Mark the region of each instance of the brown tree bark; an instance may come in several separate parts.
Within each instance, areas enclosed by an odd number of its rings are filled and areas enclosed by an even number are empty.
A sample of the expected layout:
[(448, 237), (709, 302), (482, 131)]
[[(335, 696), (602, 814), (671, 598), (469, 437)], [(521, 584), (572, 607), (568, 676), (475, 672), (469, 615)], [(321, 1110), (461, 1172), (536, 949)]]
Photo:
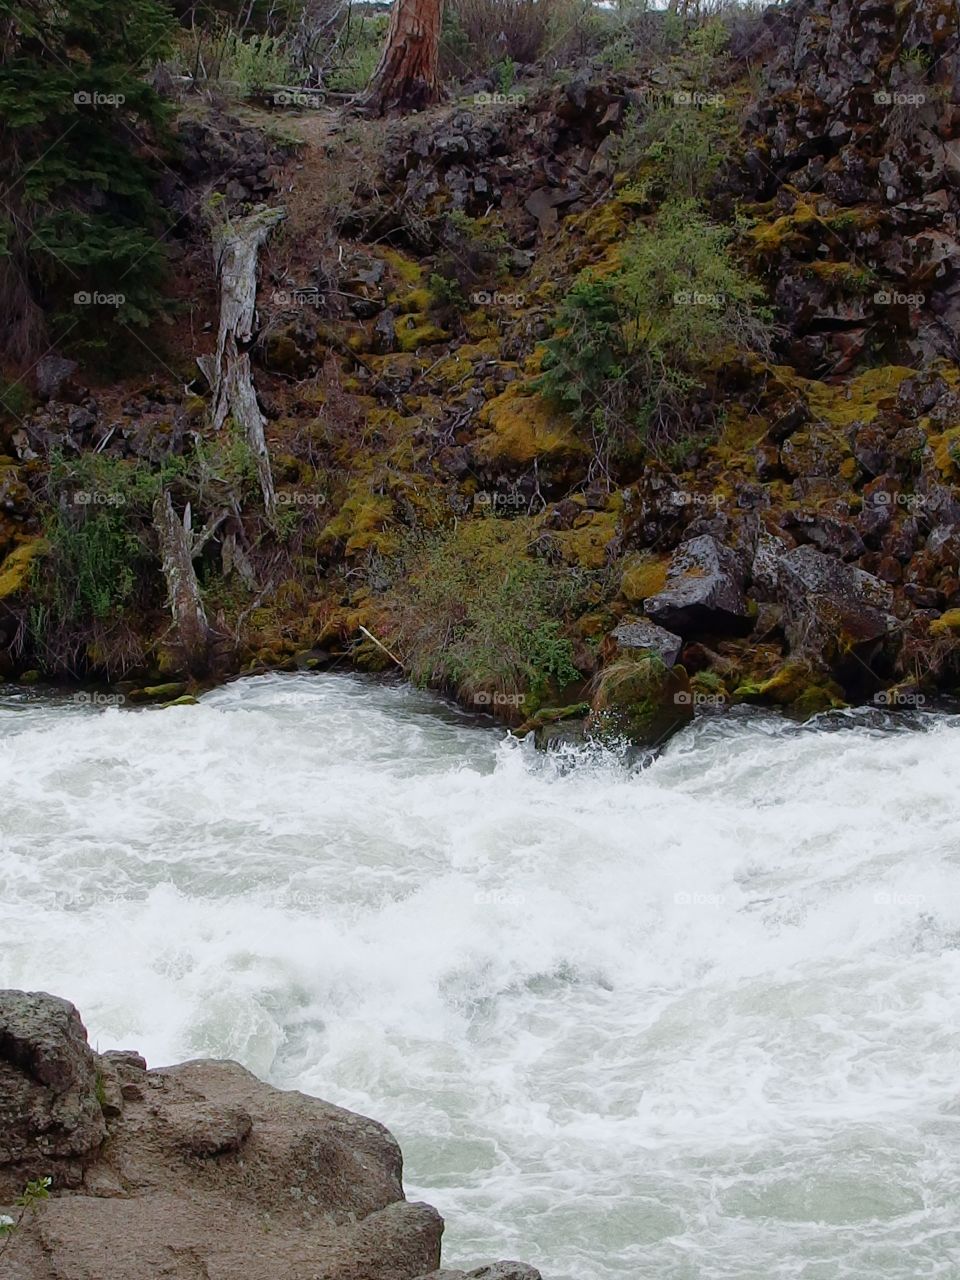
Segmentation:
[(403, 110), (418, 109), (440, 101), (441, 93), (438, 71), (439, 45), (444, 0), (394, 0), (386, 43), (383, 52), (366, 91), (360, 100), (360, 106), (381, 113), (393, 107)]

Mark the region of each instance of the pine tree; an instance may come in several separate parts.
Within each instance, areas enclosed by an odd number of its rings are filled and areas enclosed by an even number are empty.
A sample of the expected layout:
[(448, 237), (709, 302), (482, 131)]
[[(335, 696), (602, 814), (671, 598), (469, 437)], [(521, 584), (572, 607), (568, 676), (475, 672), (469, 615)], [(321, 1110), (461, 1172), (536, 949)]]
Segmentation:
[(164, 260), (161, 240), (165, 224), (152, 192), (160, 169), (155, 146), (167, 114), (157, 94), (143, 78), (146, 70), (169, 51), (174, 29), (173, 16), (160, 0), (13, 0), (0, 17), (0, 310), (7, 322), (0, 334), (0, 347), (15, 357), (38, 356), (48, 342), (108, 346), (116, 343), (117, 325), (144, 324), (158, 305)]

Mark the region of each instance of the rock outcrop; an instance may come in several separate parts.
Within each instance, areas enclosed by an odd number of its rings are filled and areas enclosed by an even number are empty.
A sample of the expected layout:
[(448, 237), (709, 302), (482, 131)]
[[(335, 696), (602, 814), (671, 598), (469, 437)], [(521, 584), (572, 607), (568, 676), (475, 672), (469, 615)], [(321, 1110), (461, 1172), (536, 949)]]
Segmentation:
[[(0, 1211), (12, 1204), (29, 1179), (51, 1178), (51, 1198), (26, 1213), (3, 1247), (3, 1276), (9, 1280), (130, 1280), (134, 1275), (187, 1280), (409, 1280), (426, 1275), (461, 1276), (461, 1272), (438, 1272), (443, 1221), (433, 1207), (403, 1197), (401, 1151), (390, 1133), (379, 1123), (302, 1094), (276, 1090), (233, 1062), (200, 1060), (152, 1071), (136, 1052), (93, 1053), (75, 1007), (47, 993), (0, 991)], [(536, 1271), (506, 1262), (469, 1274), (491, 1280), (536, 1280)]]

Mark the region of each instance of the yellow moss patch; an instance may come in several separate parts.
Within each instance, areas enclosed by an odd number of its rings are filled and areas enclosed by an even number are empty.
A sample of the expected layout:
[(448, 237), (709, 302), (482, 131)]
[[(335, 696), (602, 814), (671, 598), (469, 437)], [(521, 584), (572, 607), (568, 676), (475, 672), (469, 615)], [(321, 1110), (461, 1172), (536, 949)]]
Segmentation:
[(14, 595), (27, 585), (32, 564), (35, 558), (46, 549), (44, 540), (37, 538), (18, 547), (7, 556), (0, 565), (0, 599), (5, 599)]
[(556, 532), (551, 535), (567, 563), (589, 569), (601, 569), (607, 561), (607, 549), (615, 534), (617, 519), (616, 513), (585, 513), (583, 526), (569, 530)]
[(422, 315), (410, 315), (396, 327), (397, 342), (402, 352), (412, 353), (423, 347), (446, 341), (451, 337), (446, 331), (429, 321)]
[(393, 505), (389, 497), (364, 491), (353, 493), (345, 502), (338, 513), (324, 528), (320, 537), (321, 542), (328, 544), (338, 540), (345, 541), (345, 554), (350, 555), (373, 548), (383, 553), (390, 553), (396, 550), (397, 542), (396, 535), (387, 531), (393, 520)]
[(477, 455), (481, 460), (507, 462), (524, 465), (539, 457), (558, 460), (579, 458), (585, 454), (585, 447), (575, 434), (569, 416), (554, 408), (522, 384), (516, 382), (486, 404), (480, 414), (480, 421), (491, 428), (491, 433), (479, 440), (476, 447)]
[(388, 266), (395, 276), (406, 283), (415, 284), (422, 280), (424, 269), (420, 264), (404, 255), (391, 247), (381, 245), (376, 250), (377, 254)]
[(724, 428), (717, 443), (718, 452), (727, 453), (737, 453), (756, 446), (767, 431), (768, 425), (765, 419), (758, 415), (748, 414), (739, 406), (731, 406), (727, 412)]
[(393, 294), (388, 300), (396, 312), (401, 315), (418, 314), (426, 313), (432, 304), (433, 299), (430, 290), (426, 288), (417, 288), (405, 294)]
[(478, 308), (464, 315), (462, 321), (463, 327), (467, 335), (476, 342), (490, 337), (496, 337), (498, 330), (496, 322), (488, 309)]
[(647, 598), (657, 594), (665, 588), (669, 558), (665, 557), (658, 558), (644, 555), (629, 558), (624, 565), (620, 591), (630, 604), (641, 605)]
[(931, 635), (948, 635), (960, 633), (960, 609), (953, 609), (946, 612), (930, 623), (929, 630)]
[(858, 421), (868, 423), (876, 418), (882, 402), (895, 396), (901, 384), (916, 372), (908, 367), (891, 365), (871, 369), (845, 384), (830, 384), (798, 377), (789, 367), (779, 366), (776, 370), (779, 380), (799, 392), (806, 400), (815, 418), (825, 421), (835, 426), (844, 427)]
[(448, 358), (444, 360), (433, 369), (430, 377), (446, 383), (457, 383), (472, 373), (474, 364), (481, 361), (498, 359), (499, 347), (496, 339), (487, 339), (478, 343), (461, 345), (451, 352)]
[(928, 437), (928, 441), (933, 451), (934, 460), (938, 470), (944, 477), (954, 477), (960, 468), (960, 426), (950, 428), (941, 434)]

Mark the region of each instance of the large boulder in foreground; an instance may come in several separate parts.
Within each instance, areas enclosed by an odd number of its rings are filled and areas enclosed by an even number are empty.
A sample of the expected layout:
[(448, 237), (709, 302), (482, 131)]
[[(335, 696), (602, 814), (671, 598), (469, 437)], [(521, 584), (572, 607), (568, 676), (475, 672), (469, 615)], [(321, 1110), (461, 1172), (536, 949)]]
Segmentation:
[(0, 993), (0, 1213), (15, 1213), (12, 1203), (29, 1179), (52, 1178), (51, 1198), (30, 1210), (7, 1240), (3, 1258), (3, 1280), (129, 1280), (133, 1277), (168, 1277), (179, 1280), (412, 1280), (438, 1269), (443, 1221), (433, 1207), (404, 1200), (401, 1151), (390, 1133), (378, 1123), (303, 1094), (276, 1090), (233, 1062), (201, 1060), (152, 1071), (136, 1052), (92, 1053), (75, 1007), (46, 993)]
[(60, 1182), (69, 1185), (80, 1179), (83, 1160), (99, 1147), (107, 1133), (104, 1115), (97, 1099), (97, 1062), (76, 1008), (68, 1002), (45, 994), (0, 991), (0, 1197), (18, 1193), (30, 1177), (56, 1173)]
[(707, 533), (680, 544), (672, 556), (664, 589), (646, 600), (644, 610), (648, 617), (661, 627), (685, 637), (703, 632), (717, 634), (746, 634), (752, 628), (752, 618), (744, 591), (744, 569), (736, 553)]

